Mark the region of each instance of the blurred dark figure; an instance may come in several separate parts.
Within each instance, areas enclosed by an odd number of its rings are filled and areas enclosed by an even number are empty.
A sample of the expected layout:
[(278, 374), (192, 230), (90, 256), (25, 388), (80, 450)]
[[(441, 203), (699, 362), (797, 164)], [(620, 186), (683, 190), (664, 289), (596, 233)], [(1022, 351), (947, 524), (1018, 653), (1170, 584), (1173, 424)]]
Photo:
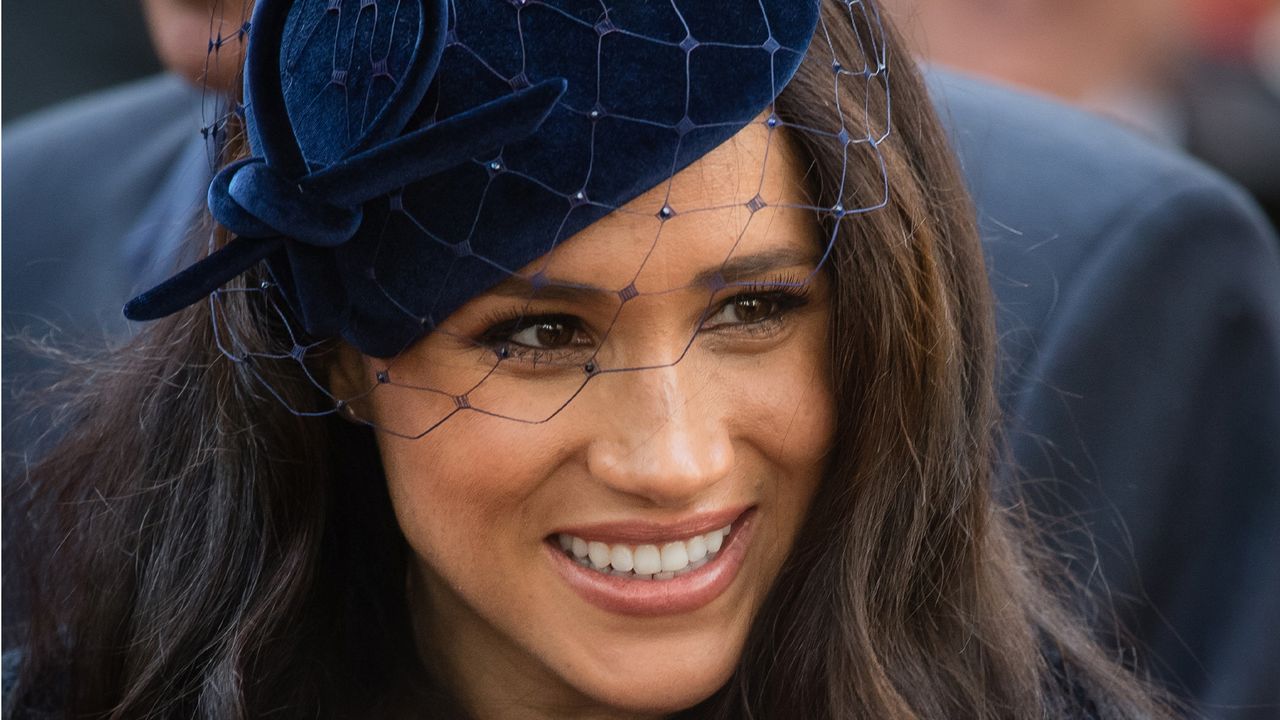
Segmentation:
[(1266, 29), (1280, 11), (1279, 0), (888, 0), (923, 56), (936, 63), (1055, 96), (1129, 124), (1160, 142), (1182, 147), (1241, 183), (1254, 195), (1276, 225), (1280, 223), (1280, 87), (1274, 76), (1280, 49), (1280, 31)]
[(1187, 125), (1183, 143), (1188, 151), (1227, 173), (1251, 191), (1267, 212), (1273, 223), (1280, 227), (1280, 0), (1190, 0), (1197, 41), (1195, 51), (1181, 67), (1181, 74), (1174, 73), (1174, 98)]
[[(1280, 380), (1279, 301), (1274, 255), (1241, 243), (1251, 234), (1229, 214), (1210, 212), (1198, 195), (1180, 192), (1175, 174), (1156, 170), (1113, 216), (1100, 211), (1151, 160), (1097, 120), (1044, 109), (1091, 151), (1071, 158), (1062, 138), (1010, 123), (959, 123), (954, 135), (976, 203), (989, 260), (1006, 368), (1001, 397), (1015, 467), (1007, 474), (1024, 485), (1035, 508), (1061, 519), (1051, 534), (1082, 579), (1113, 604), (1141, 659), (1171, 686), (1182, 689), (1212, 718), (1280, 718)], [(1159, 144), (1193, 151), (1246, 185), (1276, 220), (1280, 194), (1280, 101), (1265, 77), (1275, 78), (1278, 31), (1264, 32), (1280, 0), (886, 0), (925, 59), (1074, 103), (1127, 125)], [(1029, 155), (1049, 168), (1028, 169)]]
[[(46, 108), (4, 125), (4, 333), (27, 331), (39, 337), (51, 332), (73, 342), (86, 338), (92, 346), (130, 331), (119, 310), (126, 299), (171, 273), (187, 235), (198, 226), (204, 203), (204, 191), (216, 165), (232, 104), (226, 99), (239, 67), (247, 9), (243, 0), (130, 0), (140, 29), (151, 33), (135, 39), (136, 50), (146, 53), (154, 67), (168, 70)], [(8, 378), (27, 368), (25, 355), (6, 352)], [(97, 34), (115, 37), (100, 21)], [(86, 68), (98, 64), (98, 58), (80, 59)], [(123, 46), (130, 38), (126, 32), (118, 40)]]
[(1272, 1), (1271, 8), (1262, 17), (1255, 35), (1257, 42), (1256, 46), (1257, 64), (1263, 80), (1273, 94), (1280, 94), (1280, 1)]
[(3, 118), (5, 122), (67, 98), (155, 73), (161, 68), (149, 44), (141, 10), (136, 0), (39, 0), (4, 4), (2, 12), (3, 100)]

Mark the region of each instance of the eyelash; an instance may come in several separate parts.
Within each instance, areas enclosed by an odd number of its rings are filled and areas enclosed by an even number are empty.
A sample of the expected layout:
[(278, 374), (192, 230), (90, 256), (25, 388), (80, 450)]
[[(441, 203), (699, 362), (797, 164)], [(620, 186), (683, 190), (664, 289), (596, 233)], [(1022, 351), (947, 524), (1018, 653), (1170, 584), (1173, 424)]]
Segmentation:
[[(699, 332), (740, 332), (755, 336), (766, 336), (774, 331), (789, 313), (806, 305), (810, 295), (810, 287), (806, 279), (778, 277), (759, 282), (735, 287), (738, 292), (711, 307), (704, 315), (699, 327)], [(579, 346), (572, 345), (553, 348), (538, 348), (510, 341), (513, 335), (543, 323), (560, 323), (573, 328), (575, 333), (585, 333), (584, 325), (580, 319), (570, 314), (556, 313), (529, 315), (518, 311), (495, 313), (483, 319), (483, 326), (487, 328), (475, 340), (477, 345), (505, 360), (511, 359), (535, 366), (551, 363), (569, 365), (586, 360), (595, 347), (594, 340)], [(747, 299), (758, 299), (773, 303), (775, 307), (769, 316), (756, 322), (727, 323), (706, 330), (701, 326), (731, 304)]]

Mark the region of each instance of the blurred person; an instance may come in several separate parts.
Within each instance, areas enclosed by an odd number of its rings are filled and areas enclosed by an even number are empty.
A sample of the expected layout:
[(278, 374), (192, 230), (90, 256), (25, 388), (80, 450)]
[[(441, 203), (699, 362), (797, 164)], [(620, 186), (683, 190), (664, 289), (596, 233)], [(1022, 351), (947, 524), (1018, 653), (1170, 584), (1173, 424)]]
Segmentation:
[(1272, 93), (1280, 96), (1280, 2), (1275, 2), (1272, 8), (1262, 19), (1259, 24), (1257, 50), (1260, 73)]
[[(970, 163), (967, 173), (980, 213), (1002, 316), (1006, 360), (1011, 363), (1002, 394), (1018, 472), (1043, 485), (1039, 504), (1056, 517), (1075, 517), (1092, 532), (1075, 535), (1081, 558), (1081, 573), (1114, 598), (1126, 624), (1170, 684), (1187, 688), (1213, 717), (1273, 717), (1280, 709), (1280, 623), (1276, 622), (1280, 571), (1264, 548), (1280, 546), (1280, 454), (1276, 419), (1280, 398), (1274, 323), (1276, 282), (1268, 272), (1250, 279), (1249, 262), (1238, 241), (1249, 234), (1225, 215), (1213, 218), (1155, 172), (1145, 195), (1129, 196), (1127, 212), (1107, 216), (1098, 197), (1141, 175), (1155, 155), (1120, 150), (1134, 145), (1104, 123), (1077, 114), (1064, 116), (1079, 144), (1095, 148), (1086, 158), (1063, 168), (1062, 138), (1011, 131), (1009, 124), (952, 123), (953, 136), (965, 162), (994, 166), (991, 154), (1037, 158), (1055, 170), (1029, 170), (1029, 175), (1059, 178), (1053, 187), (1013, 173), (983, 173)], [(1193, 53), (1200, 31), (1189, 4), (1176, 0), (975, 3), (962, 0), (907, 0), (893, 5), (921, 53), (935, 63), (1053, 95), (1110, 116), (1167, 145), (1181, 145), (1231, 172), (1274, 212), (1280, 147), (1280, 112), (1251, 70)], [(1239, 37), (1240, 15), (1216, 37)], [(1097, 225), (1085, 233), (1077, 223), (1089, 215)], [(1048, 194), (1069, 199), (1063, 205), (1042, 202)], [(1055, 338), (1055, 327), (1073, 331)]]
[(1280, 156), (1280, 84), (1272, 80), (1271, 54), (1280, 52), (1280, 36), (1272, 37), (1271, 25), (1280, 21), (1280, 0), (1188, 0), (1192, 37), (1182, 62), (1173, 71), (1171, 96), (1175, 98), (1175, 111), (1186, 117), (1187, 128), (1182, 145), (1191, 153), (1222, 170), (1248, 188), (1263, 205), (1275, 225), (1280, 226), (1280, 172), (1274, 159)]
[(1048, 532), (1075, 571), (1098, 595), (1111, 599), (1118, 614), (1117, 634), (1154, 673), (1195, 700), (1204, 717), (1238, 720), (1274, 718), (1280, 708), (1280, 565), (1274, 554), (1280, 543), (1280, 311), (1280, 239), (1243, 191), (1188, 159), (1139, 138), (1104, 119), (1042, 100), (934, 72), (934, 90), (974, 198), (996, 301), (1002, 356), (1001, 403), (1012, 462), (1004, 474), (1049, 522)]
[[(1242, 480), (1274, 457), (1274, 448), (1247, 442), (1280, 427), (1272, 389), (1280, 366), (1276, 240), (1233, 186), (1201, 168), (1095, 121), (1044, 103), (942, 72), (929, 74), (935, 104), (955, 143), (975, 199), (997, 299), (1004, 368), (1001, 403), (1011, 414), (1010, 440), (1016, 465), (1032, 478), (1058, 477), (1061, 482), (1035, 500), (1052, 516), (1089, 517), (1102, 545), (1122, 559), (1104, 559), (1105, 576), (1137, 636), (1136, 648), (1199, 645), (1191, 653), (1207, 680), (1189, 684), (1203, 702), (1260, 697), (1236, 692), (1274, 674), (1273, 637), (1254, 631), (1276, 610), (1263, 591), (1221, 591), (1245, 586), (1239, 562), (1275, 544), (1276, 493)], [(44, 130), (44, 143), (25, 144), (31, 176), (53, 175), (47, 195), (33, 194), (11, 203), (12, 182), (6, 182), (5, 227), (19, 207), (35, 217), (24, 234), (6, 237), (6, 261), (13, 248), (41, 255), (37, 238), (49, 236), (49, 197), (70, 209), (106, 186), (176, 212), (178, 223), (144, 223), (146, 260), (162, 268), (194, 218), (211, 175), (209, 155), (197, 129), (217, 116), (201, 107), (209, 95), (168, 77), (67, 110), (74, 124), (62, 134)], [(57, 273), (34, 282), (11, 305), (6, 262), (6, 315), (18, 305), (41, 302), (42, 292), (110, 293), (118, 305), (148, 282), (122, 267), (115, 245), (87, 239), (100, 230), (92, 213), (83, 213), (61, 227), (62, 255), (76, 257), (97, 272)], [(241, 8), (206, 3), (203, 27), (192, 21), (193, 4), (154, 0), (150, 15), (156, 36), (185, 26), (201, 55), (208, 53), (211, 15), (222, 53), (230, 53), (243, 17)], [(1161, 574), (1195, 613), (1192, 627), (1156, 621), (1167, 595), (1151, 593), (1155, 609), (1135, 617), (1131, 607), (1145, 607), (1148, 584), (1134, 569), (1149, 570), (1147, 554), (1164, 544)], [(1170, 304), (1173, 289), (1158, 284), (1160, 267), (1201, 268), (1211, 256), (1215, 271), (1200, 273), (1203, 293)], [(35, 158), (75, 141), (113, 154), (93, 163), (38, 163)], [(1231, 500), (1240, 510), (1229, 520), (1215, 513), (1195, 513), (1172, 501), (1191, 487), (1205, 505)], [(203, 87), (206, 69), (172, 39), (167, 61)], [(1202, 437), (1215, 451), (1198, 459), (1205, 467), (1186, 473), (1188, 459), (1168, 450), (1187, 445), (1186, 437)], [(187, 140), (142, 162), (144, 149), (167, 128), (185, 128)], [(1210, 352), (1202, 339), (1249, 328), (1233, 355)], [(1133, 353), (1110, 347), (1116, 336), (1148, 340), (1159, 335), (1137, 365)], [(1211, 409), (1202, 404), (1216, 375), (1233, 387), (1244, 387)], [(98, 207), (103, 219), (117, 212), (136, 228), (139, 206), (121, 202)], [(112, 167), (130, 167), (127, 158), (138, 159), (139, 175), (106, 174)], [(1262, 590), (1277, 587), (1273, 578), (1256, 573), (1247, 579)], [(1234, 310), (1225, 315), (1211, 298), (1230, 293)], [(56, 175), (72, 174), (84, 184), (74, 193)], [(173, 193), (164, 201), (147, 193), (172, 182)], [(53, 306), (71, 314), (91, 304), (64, 302)], [(1204, 486), (1200, 472), (1222, 476), (1219, 487)], [(6, 181), (14, 147), (6, 131)], [(1114, 476), (1123, 467), (1124, 486), (1097, 480)], [(1059, 532), (1076, 551), (1084, 540)], [(1201, 567), (1208, 564), (1221, 574), (1206, 580)], [(1200, 328), (1194, 337), (1179, 335), (1181, 326)], [(165, 9), (188, 22), (167, 24)], [(176, 165), (183, 152), (201, 162)], [(140, 137), (125, 130), (141, 126), (151, 130)], [(1124, 538), (1123, 528), (1137, 528), (1133, 541)], [(1152, 420), (1172, 411), (1175, 423)], [(1234, 356), (1243, 367), (1225, 372)]]
[(919, 52), (933, 63), (1049, 94), (1133, 126), (1158, 141), (1184, 148), (1241, 183), (1256, 197), (1275, 225), (1280, 219), (1280, 134), (1280, 94), (1265, 81), (1259, 60), (1263, 52), (1257, 31), (1274, 0), (1113, 0), (977, 2), (973, 0), (895, 0), (889, 4)]
[(155, 52), (165, 67), (196, 85), (220, 93), (230, 92), (239, 77), (243, 47), (241, 42), (252, 4), (247, 0), (141, 0)]
[(143, 4), (157, 53), (169, 72), (63, 103), (4, 126), (4, 322), (6, 333), (33, 327), (38, 335), (53, 328), (70, 338), (128, 332), (122, 316), (113, 310), (148, 281), (165, 274), (178, 259), (170, 252), (181, 245), (173, 239), (190, 231), (204, 202), (203, 193), (217, 161), (220, 128), (229, 107), (224, 97), (239, 67), (246, 8), (233, 0), (147, 0)]
[(3, 64), (3, 121), (7, 122), (68, 98), (159, 72), (160, 66), (149, 44), (140, 6), (131, 0), (110, 0), (95, 5), (93, 12), (83, 12), (83, 0), (43, 0), (39, 2), (5, 4), (3, 11), (3, 43), (0, 47)]
[(1280, 9), (1280, 0), (1186, 0), (1189, 17), (1195, 42), (1201, 52), (1225, 61), (1232, 61), (1250, 65), (1258, 62), (1259, 54), (1266, 40), (1261, 32), (1267, 21), (1267, 17)]

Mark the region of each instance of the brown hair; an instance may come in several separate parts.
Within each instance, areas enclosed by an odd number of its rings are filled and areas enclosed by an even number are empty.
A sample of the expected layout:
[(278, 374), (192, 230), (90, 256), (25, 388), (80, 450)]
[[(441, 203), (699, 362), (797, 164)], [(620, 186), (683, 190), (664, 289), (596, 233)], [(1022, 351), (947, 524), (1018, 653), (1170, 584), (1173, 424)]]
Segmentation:
[[(827, 160), (839, 152), (812, 133), (797, 136), (812, 164), (819, 206), (855, 206), (881, 194), (881, 157), (891, 194), (885, 209), (843, 219), (829, 269), (833, 275), (833, 363), (839, 421), (832, 462), (793, 555), (759, 616), (738, 672), (715, 704), (715, 717), (913, 718), (1160, 717), (1165, 713), (1151, 691), (1108, 657), (1059, 598), (1077, 596), (1048, 559), (1034, 555), (1029, 523), (1013, 509), (997, 507), (991, 484), (997, 458), (998, 416), (994, 394), (995, 345), (990, 294), (969, 200), (919, 74), (895, 37), (886, 42), (892, 78), (893, 134), (877, 148), (867, 147), (844, 171), (845, 197), (835, 197), (843, 168)], [(805, 126), (831, 125), (829, 65), (820, 56), (808, 58), (777, 105), (786, 118)], [(840, 3), (826, 3), (827, 25), (838, 54), (856, 52), (868, 39), (836, 31)], [(869, 95), (870, 116), (889, 114), (890, 94), (884, 90)]]
[[(75, 399), (58, 407), (67, 435), (12, 488), (9, 520), (23, 526), (28, 603), (21, 685), (10, 695), (11, 709), (63, 716), (112, 718), (465, 716), (417, 659), (403, 590), (408, 551), (391, 512), (371, 431), (332, 419), (301, 419), (260, 386), (259, 374), (295, 409), (322, 409), (327, 402), (290, 361), (229, 362), (217, 349), (208, 304), (156, 324), (58, 388)], [(1048, 589), (1050, 579), (1017, 536), (1026, 532), (1009, 510), (996, 507), (990, 485), (995, 460), (994, 343), (989, 295), (970, 208), (921, 80), (889, 30), (885, 56), (892, 71), (893, 133), (878, 148), (862, 144), (842, 171), (838, 150), (805, 133), (795, 138), (810, 164), (810, 188), (820, 205), (862, 206), (882, 193), (881, 153), (891, 193), (886, 208), (844, 219), (828, 269), (834, 279), (832, 347), (839, 421), (830, 467), (796, 546), (755, 623), (737, 670), (727, 685), (682, 718), (894, 718), (1159, 717), (1163, 711), (1133, 676), (1107, 657)], [(815, 50), (776, 104), (782, 120), (810, 127), (837, 127), (829, 61)], [(228, 294), (222, 322), (261, 347), (285, 330), (254, 293)], [(845, 3), (825, 2), (829, 39), (843, 55), (878, 62), (865, 17), (851, 28)], [(870, 95), (872, 115), (888, 113), (889, 95), (880, 89)]]

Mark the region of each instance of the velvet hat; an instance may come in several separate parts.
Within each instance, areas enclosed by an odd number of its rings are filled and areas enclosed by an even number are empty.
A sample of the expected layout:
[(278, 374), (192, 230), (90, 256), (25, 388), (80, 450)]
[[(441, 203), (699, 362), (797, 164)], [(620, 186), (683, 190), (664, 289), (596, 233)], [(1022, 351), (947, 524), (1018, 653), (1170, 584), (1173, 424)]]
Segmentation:
[(243, 111), (252, 156), (221, 169), (208, 190), (212, 216), (235, 236), (227, 245), (126, 305), (125, 315), (137, 321), (162, 317), (208, 297), (231, 279), (263, 261), (296, 321), (313, 337), (341, 337), (367, 355), (391, 358), (428, 332), (458, 307), (722, 144), (767, 110), (797, 70), (819, 25), (819, 0), (623, 0), (258, 0), (248, 33)]

